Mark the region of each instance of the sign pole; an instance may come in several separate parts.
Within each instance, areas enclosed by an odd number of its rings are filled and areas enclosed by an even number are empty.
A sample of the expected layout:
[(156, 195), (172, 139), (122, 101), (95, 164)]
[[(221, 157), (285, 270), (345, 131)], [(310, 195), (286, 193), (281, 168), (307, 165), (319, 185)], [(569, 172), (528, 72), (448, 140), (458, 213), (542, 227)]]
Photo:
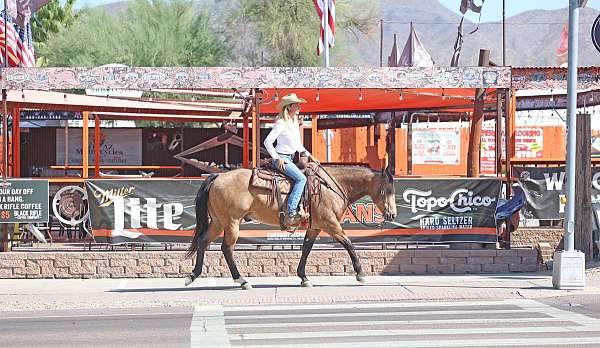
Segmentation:
[(553, 288), (562, 289), (583, 288), (585, 284), (585, 255), (578, 251), (574, 250), (575, 213), (576, 175), (576, 162), (577, 158), (576, 147), (577, 78), (579, 12), (580, 0), (569, 0), (569, 19), (567, 89), (567, 129), (568, 133), (567, 144), (567, 193), (566, 197), (564, 242), (565, 250), (554, 254), (553, 280)]

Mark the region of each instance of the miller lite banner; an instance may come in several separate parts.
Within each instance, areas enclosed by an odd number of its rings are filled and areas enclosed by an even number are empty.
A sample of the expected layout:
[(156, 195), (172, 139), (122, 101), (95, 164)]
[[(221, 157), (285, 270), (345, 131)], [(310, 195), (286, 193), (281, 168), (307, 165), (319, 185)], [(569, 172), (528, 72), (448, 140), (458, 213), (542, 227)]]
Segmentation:
[[(497, 241), (494, 216), (501, 183), (495, 179), (401, 179), (395, 181), (396, 189), (397, 216), (394, 222), (383, 222), (383, 215), (370, 199), (362, 199), (351, 206), (342, 217), (342, 226), (354, 243), (417, 242), (439, 243), (454, 242), (464, 242), (493, 243)], [(97, 242), (115, 244), (132, 242), (137, 243), (166, 242), (189, 242), (194, 232), (195, 224), (195, 197), (202, 180), (118, 180), (102, 179), (86, 181), (92, 231)], [(242, 222), (238, 244), (303, 244), (304, 230), (294, 232), (280, 231), (278, 226), (270, 226), (254, 221)], [(323, 231), (316, 243), (330, 243), (335, 242)]]

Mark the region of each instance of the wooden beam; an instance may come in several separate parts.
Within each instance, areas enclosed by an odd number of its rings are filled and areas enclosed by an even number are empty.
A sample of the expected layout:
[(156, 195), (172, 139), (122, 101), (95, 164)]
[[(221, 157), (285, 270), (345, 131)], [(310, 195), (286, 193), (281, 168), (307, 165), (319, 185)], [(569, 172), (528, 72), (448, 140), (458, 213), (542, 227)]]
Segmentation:
[(100, 124), (100, 120), (98, 115), (95, 115), (94, 142), (94, 177), (99, 179), (100, 175), (100, 145), (101, 147), (100, 141), (101, 135)]
[(495, 157), (495, 172), (497, 177), (502, 176), (502, 124), (503, 108), (503, 104), (504, 92), (499, 92), (496, 94), (497, 104), (496, 110), (495, 133), (495, 149), (494, 153)]
[[(475, 93), (475, 99), (473, 116), (471, 122), (471, 127), (469, 135), (469, 141), (467, 157), (467, 177), (479, 177), (480, 173), (480, 158), (481, 136), (481, 132), (484, 115), (484, 108), (485, 88), (478, 88)], [(479, 55), (479, 66), (489, 66), (489, 50), (481, 49)]]
[(408, 114), (407, 135), (406, 143), (407, 149), (407, 153), (406, 157), (407, 161), (407, 175), (412, 175), (412, 137), (413, 115), (415, 114), (409, 113)]
[(259, 139), (258, 134), (259, 134), (257, 130), (259, 126), (258, 117), (258, 97), (255, 89), (252, 93), (253, 97), (252, 118), (252, 167), (255, 168), (259, 166), (259, 162), (258, 160), (260, 155), (259, 152), (259, 147), (258, 143)]
[(576, 145), (578, 160), (576, 161), (575, 178), (575, 191), (577, 199), (575, 201), (575, 212), (574, 216), (575, 220), (575, 250), (579, 250), (584, 253), (587, 261), (593, 260), (593, 250), (594, 252), (592, 233), (592, 222), (591, 185), (591, 118), (589, 114), (578, 114), (576, 117)]
[(89, 119), (89, 112), (85, 110), (82, 114), (83, 122), (83, 126), (82, 133), (83, 131), (82, 146), (82, 178), (89, 178)]
[(249, 124), (248, 115), (244, 113), (243, 120), (243, 159), (242, 157), (243, 163), (243, 167), (246, 168), (250, 168), (249, 161)]
[[(316, 114), (311, 114), (311, 151), (312, 155), (316, 157), (318, 144), (317, 140), (318, 134), (318, 119)], [(318, 160), (322, 160), (324, 159), (320, 159)]]
[(20, 167), (20, 122), (20, 108), (14, 108), (12, 111), (13, 120), (12, 139), (12, 162), (13, 160), (12, 166), (13, 170), (12, 177), (20, 177), (21, 172)]

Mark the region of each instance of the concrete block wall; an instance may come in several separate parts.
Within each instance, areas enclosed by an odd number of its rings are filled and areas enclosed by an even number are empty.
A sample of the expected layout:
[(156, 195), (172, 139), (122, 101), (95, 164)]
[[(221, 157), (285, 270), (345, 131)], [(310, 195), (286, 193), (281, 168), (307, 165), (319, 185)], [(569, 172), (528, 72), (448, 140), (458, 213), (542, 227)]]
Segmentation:
[[(147, 251), (145, 252), (16, 252), (0, 253), (0, 278), (128, 278), (183, 277), (191, 272), (193, 265), (192, 260), (184, 258), (185, 252), (177, 251), (160, 252)], [(538, 251), (531, 248), (505, 250), (439, 250), (415, 249), (370, 251), (364, 250), (358, 252), (364, 272), (368, 275), (387, 274), (454, 274), (477, 273), (528, 272), (538, 271)], [(295, 276), (301, 251), (236, 251), (234, 256), (241, 274), (245, 276)], [(348, 254), (344, 251), (332, 251), (314, 250), (309, 257), (306, 268), (307, 275), (311, 276), (342, 275), (353, 275), (354, 273)], [(230, 272), (220, 251), (210, 251), (206, 253), (203, 276), (216, 277), (230, 277)]]

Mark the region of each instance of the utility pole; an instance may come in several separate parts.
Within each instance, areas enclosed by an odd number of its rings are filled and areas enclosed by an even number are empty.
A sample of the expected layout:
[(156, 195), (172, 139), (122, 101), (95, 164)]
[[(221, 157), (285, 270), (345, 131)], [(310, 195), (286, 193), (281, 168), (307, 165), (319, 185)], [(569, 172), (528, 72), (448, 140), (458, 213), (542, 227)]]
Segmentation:
[(564, 236), (564, 251), (556, 252), (554, 256), (553, 279), (553, 287), (557, 289), (564, 289), (583, 288), (585, 284), (585, 256), (582, 252), (574, 250), (575, 213), (576, 175), (576, 135), (577, 89), (578, 42), (579, 8), (586, 1), (574, 0), (569, 0), (568, 66), (567, 105), (567, 129), (568, 133), (567, 146), (567, 202), (565, 211)]

